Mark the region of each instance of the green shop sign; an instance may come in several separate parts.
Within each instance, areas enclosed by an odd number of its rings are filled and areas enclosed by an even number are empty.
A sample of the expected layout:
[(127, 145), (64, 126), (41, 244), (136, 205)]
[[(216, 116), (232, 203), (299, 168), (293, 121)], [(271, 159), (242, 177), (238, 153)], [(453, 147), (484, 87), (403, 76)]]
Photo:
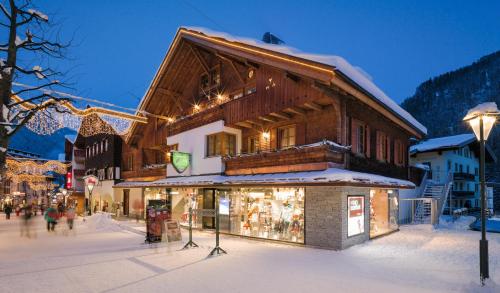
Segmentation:
[(190, 153), (180, 152), (175, 151), (173, 152), (172, 153), (172, 164), (175, 169), (178, 173), (183, 173), (190, 165), (190, 160), (191, 156)]

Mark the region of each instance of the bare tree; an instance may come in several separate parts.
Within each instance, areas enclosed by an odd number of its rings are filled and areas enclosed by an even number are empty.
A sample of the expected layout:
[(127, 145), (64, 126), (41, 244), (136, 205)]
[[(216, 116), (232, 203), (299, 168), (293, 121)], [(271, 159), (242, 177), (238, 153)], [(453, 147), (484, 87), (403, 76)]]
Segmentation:
[[(48, 16), (33, 8), (32, 0), (0, 0), (0, 36), (7, 36), (6, 40), (0, 40), (0, 181), (5, 177), (7, 149), (11, 138), (21, 128), (38, 112), (51, 108), (56, 108), (58, 104), (68, 100), (53, 95), (47, 90), (63, 84), (57, 79), (63, 74), (50, 66), (50, 60), (56, 58), (64, 58), (67, 45), (60, 42), (58, 37), (51, 36), (51, 26)], [(29, 83), (34, 86), (21, 88), (15, 87), (16, 82)], [(21, 96), (24, 100), (13, 99)], [(47, 64), (46, 69), (41, 66)], [(0, 187), (0, 194), (4, 191)], [(6, 35), (1, 31), (7, 31)]]

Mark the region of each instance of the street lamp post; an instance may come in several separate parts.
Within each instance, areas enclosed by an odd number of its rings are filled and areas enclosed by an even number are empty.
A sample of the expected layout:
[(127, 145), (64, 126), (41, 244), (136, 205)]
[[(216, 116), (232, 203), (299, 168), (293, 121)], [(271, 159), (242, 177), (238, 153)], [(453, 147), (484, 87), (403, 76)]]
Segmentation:
[(88, 214), (91, 215), (92, 215), (92, 200), (91, 202), (92, 196), (92, 192), (94, 188), (98, 183), (98, 179), (96, 176), (92, 175), (88, 175), (88, 176), (83, 177), (85, 184), (86, 185), (89, 192), (89, 199), (87, 204), (86, 202), (86, 209), (88, 210)]
[(468, 111), (467, 115), (464, 117), (464, 121), (468, 122), (473, 130), (476, 137), (480, 143), (480, 184), (481, 206), (481, 229), (480, 252), (480, 276), (481, 284), (484, 285), (484, 280), (489, 278), (488, 244), (486, 237), (486, 215), (487, 205), (485, 179), (485, 143), (496, 121), (496, 118), (500, 113), (495, 103), (485, 103), (477, 106)]

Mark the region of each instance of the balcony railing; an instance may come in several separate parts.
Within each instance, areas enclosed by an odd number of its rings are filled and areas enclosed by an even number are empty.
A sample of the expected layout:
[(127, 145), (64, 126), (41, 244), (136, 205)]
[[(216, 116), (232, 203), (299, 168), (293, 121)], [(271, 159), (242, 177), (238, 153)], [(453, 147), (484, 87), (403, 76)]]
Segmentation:
[(293, 147), (286, 149), (274, 151), (268, 151), (264, 152), (223, 157), (225, 164), (225, 171), (227, 175), (253, 174), (264, 173), (272, 173), (304, 171), (308, 171), (325, 169), (332, 165), (344, 167), (344, 155), (349, 149), (332, 142), (326, 141), (318, 143)]
[(475, 193), (474, 191), (460, 191), (454, 190), (452, 193), (454, 197), (472, 197), (476, 194)]
[(148, 177), (166, 177), (166, 167), (161, 167), (159, 168), (142, 168), (139, 170), (126, 170), (121, 172), (121, 175), (123, 179), (137, 178)]
[(408, 180), (408, 168), (403, 166), (398, 166), (391, 163), (382, 162), (374, 158), (361, 157), (350, 153), (349, 164), (349, 169), (355, 171), (367, 173), (376, 174), (389, 177), (401, 179)]
[(476, 175), (467, 173), (461, 172), (457, 172), (453, 173), (453, 179), (456, 180), (474, 181), (475, 181), (475, 176)]

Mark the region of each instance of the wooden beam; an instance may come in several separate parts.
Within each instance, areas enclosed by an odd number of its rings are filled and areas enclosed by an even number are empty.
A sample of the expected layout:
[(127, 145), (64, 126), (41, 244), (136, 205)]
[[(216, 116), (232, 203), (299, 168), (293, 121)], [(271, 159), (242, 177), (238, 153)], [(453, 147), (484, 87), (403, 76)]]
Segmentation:
[(269, 115), (275, 117), (285, 120), (287, 120), (291, 119), (291, 116), (285, 113), (280, 113), (272, 112), (274, 113), (270, 113)]
[(306, 102), (308, 103), (304, 103), (304, 106), (308, 108), (316, 111), (320, 111), (322, 110), (322, 106), (317, 104), (313, 102)]
[(158, 87), (157, 89), (160, 94), (169, 95), (167, 96), (172, 96), (176, 97), (181, 95), (182, 94), (169, 89)]
[(238, 127), (239, 126), (252, 129), (254, 127), (253, 124), (246, 122), (243, 121), (235, 123)]
[(230, 67), (232, 68), (239, 80), (242, 85), (244, 85), (246, 84), (245, 79), (241, 74), (232, 60), (218, 53), (216, 53), (216, 56), (229, 63)]
[(200, 53), (193, 45), (189, 44), (189, 46), (192, 52), (195, 57), (199, 62), (202, 68), (207, 75), (209, 72), (209, 67), (206, 62), (203, 58)]
[(258, 119), (268, 122), (271, 122), (274, 123), (278, 121), (274, 119), (269, 117), (263, 116), (259, 116)]
[(253, 120), (246, 120), (245, 122), (249, 123), (262, 128), (263, 126), (263, 124), (255, 121)]
[(287, 108), (283, 110), (283, 111), (294, 114), (299, 115), (305, 116), (306, 115), (306, 111), (302, 109), (295, 107), (290, 107), (292, 108)]

